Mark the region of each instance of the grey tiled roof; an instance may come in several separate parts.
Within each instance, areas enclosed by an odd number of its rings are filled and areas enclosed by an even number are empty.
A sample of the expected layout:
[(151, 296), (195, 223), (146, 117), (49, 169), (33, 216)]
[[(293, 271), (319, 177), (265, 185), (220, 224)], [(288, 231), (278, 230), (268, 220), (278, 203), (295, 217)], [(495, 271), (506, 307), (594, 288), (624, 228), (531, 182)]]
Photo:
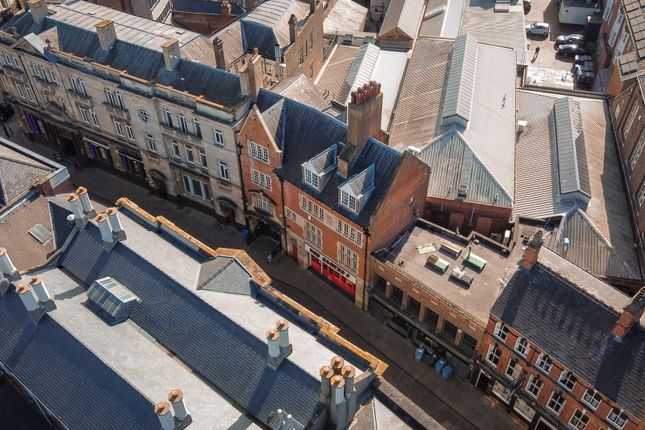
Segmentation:
[[(301, 164), (334, 145), (336, 145), (339, 154), (346, 139), (346, 125), (335, 119), (306, 105), (284, 98), (281, 111), (282, 119), (274, 137), (278, 145), (283, 151), (283, 164), (277, 171), (280, 176), (349, 219), (364, 227), (368, 226), (371, 215), (384, 195), (393, 178), (402, 155), (396, 151), (370, 137), (363, 146), (360, 153), (349, 167), (348, 178), (360, 173), (372, 165), (377, 173), (375, 180), (375, 189), (358, 215), (343, 207), (338, 202), (338, 187), (347, 180), (336, 172), (332, 172), (322, 191), (318, 194), (310, 187), (303, 185)], [(259, 111), (264, 112), (280, 101), (281, 97), (266, 90), (261, 90), (257, 100)], [(283, 128), (282, 124), (290, 124)]]
[(318, 407), (319, 382), (287, 358), (276, 371), (266, 364), (267, 344), (247, 331), (189, 291), (122, 243), (118, 243), (108, 252), (103, 249), (98, 228), (90, 223), (73, 241), (60, 262), (63, 268), (87, 285), (97, 278), (110, 276), (124, 285), (142, 299), (130, 318), (167, 349), (261, 422), (268, 423), (271, 415), (279, 408), (286, 409), (301, 423), (307, 423), (312, 419)]
[(224, 49), (224, 56), (227, 68), (230, 67), (246, 53), (242, 35), (241, 20), (236, 20), (220, 30), (210, 38), (218, 37), (222, 40)]
[[(34, 23), (30, 13), (25, 13), (3, 25), (2, 29), (17, 28), (19, 34), (24, 36), (32, 32), (52, 41), (53, 46), (62, 51), (76, 55), (90, 61), (109, 66), (145, 80), (154, 81), (197, 96), (203, 96), (206, 100), (226, 106), (234, 106), (244, 99), (240, 88), (239, 76), (214, 67), (214, 55), (211, 49), (205, 51), (211, 55), (205, 56), (202, 49), (208, 40), (201, 35), (119, 12), (100, 6), (75, 0), (59, 5), (48, 5), (52, 12), (40, 25)], [(183, 51), (183, 57), (173, 71), (169, 72), (165, 69), (161, 44), (171, 38), (178, 39), (180, 47), (191, 46)], [(117, 38), (109, 51), (101, 49), (94, 25), (104, 18), (114, 19)], [(196, 59), (187, 58), (186, 53), (195, 53)], [(198, 50), (190, 49), (195, 43), (199, 46)]]
[[(625, 186), (620, 171), (620, 164), (611, 127), (608, 108), (604, 100), (580, 98), (574, 99), (580, 106), (591, 198), (586, 202), (564, 198), (561, 193), (558, 172), (558, 158), (553, 119), (554, 102), (565, 96), (525, 90), (520, 90), (516, 93), (518, 114), (517, 119), (528, 121), (525, 130), (517, 136), (516, 151), (516, 189), (513, 215), (515, 219), (521, 216), (547, 220), (561, 218), (559, 229), (546, 240), (546, 246), (564, 256), (571, 262), (599, 277), (609, 278), (642, 279), (640, 264), (634, 246), (635, 237), (629, 220)], [(568, 251), (564, 252), (564, 238), (569, 238), (570, 244)]]
[(109, 430), (118, 429), (146, 430), (159, 427), (159, 422), (153, 411), (153, 404), (142, 395), (50, 317), (46, 316), (36, 325), (31, 321), (17, 294), (11, 292), (0, 298), (0, 360), (69, 429), (84, 429)]
[(563, 194), (580, 192), (590, 197), (591, 191), (589, 181), (586, 152), (580, 107), (577, 101), (569, 97), (563, 97), (555, 101), (553, 110), (555, 138), (557, 149), (560, 190)]
[(235, 258), (231, 257), (224, 257), (220, 256), (203, 264), (200, 271), (197, 288), (226, 293), (252, 295), (252, 287), (250, 282), (251, 276)]
[(32, 187), (37, 179), (42, 176), (45, 176), (54, 170), (51, 166), (48, 166), (0, 144), (0, 208), (15, 199), (21, 196)]
[[(581, 290), (586, 286), (572, 284), (538, 263), (529, 271), (517, 270), (504, 289), (490, 312), (518, 331), (532, 343), (545, 351), (637, 418), (642, 419), (645, 406), (645, 331), (638, 323), (621, 342), (614, 341), (611, 332), (619, 316), (617, 311)], [(609, 286), (605, 285), (607, 295), (623, 295)]]

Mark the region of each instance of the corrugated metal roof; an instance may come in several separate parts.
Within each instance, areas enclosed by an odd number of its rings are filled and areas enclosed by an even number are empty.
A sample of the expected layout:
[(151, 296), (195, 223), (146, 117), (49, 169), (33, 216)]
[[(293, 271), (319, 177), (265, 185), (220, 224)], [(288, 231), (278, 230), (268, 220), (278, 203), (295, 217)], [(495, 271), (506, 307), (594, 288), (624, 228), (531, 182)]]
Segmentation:
[(583, 193), (589, 197), (591, 192), (589, 183), (584, 136), (579, 104), (569, 96), (555, 100), (554, 104), (553, 113), (555, 125), (555, 138), (557, 150), (558, 168), (560, 190), (562, 194), (573, 193)]
[(386, 12), (383, 22), (379, 31), (379, 38), (385, 36), (392, 32), (398, 31), (412, 40), (416, 38), (423, 15), (425, 7), (425, 0), (391, 0)]
[(419, 158), (431, 167), (428, 189), (428, 195), (448, 199), (457, 199), (460, 189), (466, 189), (465, 201), (497, 206), (512, 207), (513, 197), (508, 194), (478, 157), (464, 138), (458, 131), (452, 129), (421, 150), (418, 154)]
[(526, 49), (527, 45), (523, 7), (521, 2), (514, 4), (509, 12), (495, 12), (495, 0), (466, 0), (463, 15), (458, 18), (461, 22), (459, 34), (465, 34), (469, 33), (476, 37), (479, 42), (514, 48), (517, 56), (516, 60), (518, 64), (526, 64)]
[(467, 34), (458, 36), (455, 40), (452, 52), (448, 74), (445, 84), (446, 89), (443, 101), (442, 118), (444, 124), (448, 124), (456, 116), (467, 122), (470, 120), (477, 63), (478, 48), (477, 40), (472, 36)]
[(308, 105), (322, 111), (324, 111), (330, 107), (332, 98), (329, 93), (325, 95), (321, 89), (316, 86), (310, 78), (303, 74), (299, 74), (291, 78), (283, 80), (276, 85), (271, 90), (274, 92)]
[(359, 49), (358, 47), (342, 45), (336, 45), (332, 54), (325, 66), (316, 79), (316, 85), (325, 92), (329, 92), (333, 99), (344, 103), (349, 92), (349, 86), (346, 80), (347, 75), (357, 53)]
[(346, 81), (348, 88), (347, 94), (343, 94), (344, 98), (343, 103), (346, 104), (349, 102), (351, 92), (356, 90), (357, 88), (370, 80), (378, 59), (381, 49), (372, 43), (368, 43), (361, 46), (351, 65), (346, 78)]
[[(567, 199), (562, 199), (558, 174), (558, 159), (554, 125), (552, 119), (554, 104), (562, 96), (519, 89), (517, 96), (518, 120), (526, 120), (528, 124), (518, 138), (516, 146), (516, 192), (513, 210), (514, 217), (524, 216), (546, 220), (552, 217), (564, 217), (558, 236), (546, 242), (547, 246), (577, 265), (600, 277), (614, 277), (630, 279), (641, 279), (641, 271), (634, 245), (634, 233), (629, 220), (625, 189), (621, 174), (607, 107), (604, 100), (575, 98), (580, 107), (591, 197), (586, 205)], [(568, 253), (564, 253), (563, 240), (571, 235)], [(578, 209), (584, 212), (584, 217), (577, 213)]]
[(332, 9), (327, 15), (323, 24), (323, 29), (325, 34), (342, 34), (360, 32), (364, 31), (365, 20), (368, 12), (367, 8), (352, 0), (338, 0), (334, 5)]
[(447, 0), (429, 0), (426, 6), (426, 8), (419, 32), (419, 36), (443, 36), (442, 31), (443, 23), (447, 16)]

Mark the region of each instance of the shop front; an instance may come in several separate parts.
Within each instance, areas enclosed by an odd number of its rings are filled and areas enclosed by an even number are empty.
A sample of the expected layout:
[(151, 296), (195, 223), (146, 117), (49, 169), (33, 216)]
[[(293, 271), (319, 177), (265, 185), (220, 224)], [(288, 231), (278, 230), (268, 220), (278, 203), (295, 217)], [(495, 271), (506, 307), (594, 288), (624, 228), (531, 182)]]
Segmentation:
[(305, 243), (305, 249), (308, 254), (308, 262), (310, 268), (320, 274), (353, 298), (355, 297), (356, 287), (356, 277), (339, 266), (320, 252)]

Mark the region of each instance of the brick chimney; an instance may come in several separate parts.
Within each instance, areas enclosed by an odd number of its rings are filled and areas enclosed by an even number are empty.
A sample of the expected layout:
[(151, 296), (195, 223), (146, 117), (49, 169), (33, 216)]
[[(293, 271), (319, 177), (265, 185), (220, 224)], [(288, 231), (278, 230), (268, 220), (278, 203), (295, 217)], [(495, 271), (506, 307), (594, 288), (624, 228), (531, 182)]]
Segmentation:
[(309, 0), (310, 10), (310, 15), (312, 15), (315, 13), (317, 4), (317, 0)]
[(634, 325), (638, 324), (645, 310), (645, 287), (642, 287), (638, 293), (634, 296), (629, 304), (623, 309), (612, 331), (612, 333), (617, 341), (620, 343)]
[(104, 19), (95, 25), (95, 27), (100, 44), (101, 48), (108, 51), (116, 39), (116, 32), (114, 22), (108, 19)]
[(296, 39), (296, 28), (295, 26), (297, 22), (297, 18), (293, 13), (290, 17), (288, 22), (289, 26), (290, 44), (291, 44), (295, 43)]
[(253, 53), (249, 55), (247, 63), (240, 68), (239, 72), (241, 81), (242, 93), (256, 99), (259, 92), (259, 89), (263, 87), (263, 75), (261, 62), (262, 58), (259, 53), (258, 48), (254, 48)]
[(44, 21), (49, 12), (46, 0), (28, 0), (27, 3), (29, 5), (29, 9), (35, 23), (40, 25)]
[(223, 70), (226, 70), (226, 62), (224, 52), (224, 45), (222, 39), (218, 36), (214, 38), (212, 43), (213, 45), (214, 53), (215, 57), (216, 67)]
[(542, 231), (538, 230), (532, 237), (527, 245), (524, 250), (520, 264), (522, 268), (529, 270), (533, 267), (536, 262), (537, 262), (540, 250), (543, 243), (542, 236)]
[(168, 72), (173, 71), (176, 66), (179, 62), (181, 58), (179, 43), (177, 39), (172, 38), (165, 41), (161, 46), (163, 52), (165, 67)]
[(223, 1), (221, 7), (221, 16), (224, 17), (230, 17), (231, 15), (231, 4), (227, 1)]
[(383, 99), (383, 95), (381, 91), (381, 84), (371, 81), (351, 93), (351, 100), (347, 110), (347, 138), (346, 144), (340, 154), (338, 162), (338, 171), (346, 177), (351, 163), (358, 154), (369, 136), (374, 137), (378, 139), (382, 139), (381, 122)]

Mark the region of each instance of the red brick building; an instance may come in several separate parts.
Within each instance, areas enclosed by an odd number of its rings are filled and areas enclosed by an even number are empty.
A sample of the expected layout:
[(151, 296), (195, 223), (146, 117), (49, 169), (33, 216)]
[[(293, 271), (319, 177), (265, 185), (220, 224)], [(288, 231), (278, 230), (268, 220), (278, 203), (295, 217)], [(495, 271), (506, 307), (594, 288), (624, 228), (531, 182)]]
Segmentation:
[(241, 158), (248, 218), (251, 229), (268, 231), (275, 236), (279, 235), (287, 253), (325, 278), (352, 297), (359, 306), (364, 306), (368, 255), (387, 244), (418, 216), (423, 209), (429, 169), (409, 152), (399, 153), (373, 138), (381, 134), (380, 125), (382, 98), (378, 84), (371, 84), (356, 92), (349, 107), (347, 125), (315, 109), (264, 90), (260, 91), (257, 101), (240, 132)]
[(581, 430), (592, 429), (634, 430), (643, 428), (643, 417), (645, 402), (645, 386), (643, 382), (643, 366), (645, 362), (645, 332), (641, 319), (645, 302), (645, 289), (632, 299), (542, 247), (542, 234), (538, 231), (527, 244), (520, 263), (493, 306), (484, 337), (478, 349), (479, 367), (472, 377), (474, 383), (527, 423), (529, 428), (538, 430), (568, 428)]

